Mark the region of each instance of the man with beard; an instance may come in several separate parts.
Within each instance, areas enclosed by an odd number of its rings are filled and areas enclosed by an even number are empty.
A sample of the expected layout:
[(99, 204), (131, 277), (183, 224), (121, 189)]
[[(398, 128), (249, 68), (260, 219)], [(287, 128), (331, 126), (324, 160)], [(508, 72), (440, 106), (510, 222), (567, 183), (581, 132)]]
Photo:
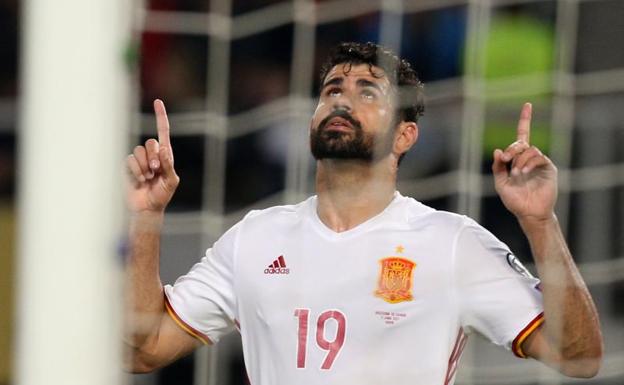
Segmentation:
[(333, 384), (452, 384), (467, 334), (476, 332), (521, 357), (533, 357), (569, 376), (590, 377), (597, 373), (602, 355), (602, 338), (594, 304), (568, 250), (553, 211), (557, 195), (556, 168), (546, 156), (529, 144), (531, 104), (523, 105), (515, 142), (494, 153), (493, 171), (497, 190), (506, 207), (516, 216), (531, 245), (541, 282), (524, 269), (507, 246), (469, 218), (435, 210), (396, 192), (397, 169), (401, 158), (418, 140), (418, 117), (423, 114), (422, 85), (408, 63), (378, 45), (345, 43), (335, 49), (322, 69), (319, 101), (310, 126), (311, 152), (317, 160), (316, 195), (298, 204), (251, 212), (222, 236), (188, 274), (163, 288), (158, 274), (159, 236), (165, 209), (178, 184), (169, 137), (169, 127), (162, 102), (155, 101), (159, 140), (150, 139), (127, 159), (133, 182), (127, 199), (132, 212), (130, 273), (136, 319), (130, 341), (132, 370), (142, 372), (161, 367), (203, 344), (211, 344), (235, 328), (241, 333), (247, 371), (252, 385)]

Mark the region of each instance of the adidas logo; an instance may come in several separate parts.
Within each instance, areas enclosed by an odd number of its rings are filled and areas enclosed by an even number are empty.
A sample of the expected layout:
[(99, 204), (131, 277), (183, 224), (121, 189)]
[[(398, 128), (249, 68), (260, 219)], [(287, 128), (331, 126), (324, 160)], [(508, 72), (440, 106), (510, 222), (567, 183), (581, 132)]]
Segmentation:
[(264, 270), (264, 274), (289, 274), (289, 268), (286, 267), (286, 264), (283, 255), (280, 255), (277, 259)]

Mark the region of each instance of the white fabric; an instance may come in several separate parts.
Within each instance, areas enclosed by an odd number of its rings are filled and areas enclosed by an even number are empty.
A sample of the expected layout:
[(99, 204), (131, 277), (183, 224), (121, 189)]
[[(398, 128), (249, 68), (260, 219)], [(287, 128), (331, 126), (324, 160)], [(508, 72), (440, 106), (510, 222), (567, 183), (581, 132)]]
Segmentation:
[[(453, 371), (449, 371), (449, 363), (459, 330), (477, 331), (492, 341), (509, 349), (512, 341), (525, 326), (542, 311), (541, 293), (534, 288), (539, 281), (516, 272), (507, 261), (508, 248), (491, 234), (467, 217), (436, 210), (396, 193), (394, 200), (383, 212), (349, 231), (335, 233), (321, 222), (316, 213), (317, 200), (315, 196), (297, 205), (275, 207), (250, 213), (224, 235), (192, 270), (165, 291), (173, 308), (184, 321), (216, 342), (224, 334), (232, 330), (234, 322), (239, 322), (247, 370), (252, 385), (385, 384), (453, 384)], [(412, 271), (411, 300), (391, 303), (375, 294), (380, 284), (381, 260), (393, 256), (400, 257), (416, 264)], [(282, 255), (288, 273), (268, 274), (268, 269)], [(328, 368), (321, 368), (330, 350), (338, 351)], [(339, 349), (330, 343), (339, 344), (338, 329), (344, 331), (344, 341)], [(306, 323), (303, 316), (306, 310), (309, 314)], [(345, 327), (340, 328), (342, 316)]]

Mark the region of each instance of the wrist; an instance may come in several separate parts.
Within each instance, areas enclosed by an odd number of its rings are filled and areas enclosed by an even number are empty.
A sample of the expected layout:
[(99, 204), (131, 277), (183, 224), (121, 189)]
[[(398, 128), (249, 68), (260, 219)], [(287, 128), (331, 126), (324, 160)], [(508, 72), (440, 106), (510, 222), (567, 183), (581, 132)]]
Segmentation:
[(539, 217), (535, 216), (523, 216), (525, 217), (518, 216), (517, 219), (521, 227), (525, 232), (525, 233), (539, 231), (543, 231), (553, 226), (559, 226), (558, 220), (554, 212), (548, 215)]
[(164, 210), (140, 210), (138, 211), (132, 211), (130, 214), (130, 226), (131, 230), (144, 230), (148, 229), (153, 230), (160, 230), (164, 222)]

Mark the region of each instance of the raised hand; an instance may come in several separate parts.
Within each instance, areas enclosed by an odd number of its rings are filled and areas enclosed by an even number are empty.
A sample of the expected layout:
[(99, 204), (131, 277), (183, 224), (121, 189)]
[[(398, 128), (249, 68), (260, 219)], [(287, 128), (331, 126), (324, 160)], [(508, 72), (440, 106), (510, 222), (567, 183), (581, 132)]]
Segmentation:
[[(530, 103), (525, 103), (522, 109), (517, 128), (517, 140), (504, 150), (496, 149), (494, 153), (494, 161), (492, 166), (495, 182), (495, 188), (504, 204), (519, 220), (544, 220), (553, 218), (557, 195), (557, 169), (549, 158), (541, 153), (537, 147), (530, 145), (530, 128), (532, 107)], [(507, 164), (510, 164), (510, 170), (508, 170)]]
[(170, 139), (170, 129), (164, 103), (157, 99), (154, 104), (158, 135), (158, 140), (151, 138), (147, 140), (143, 146), (136, 146), (132, 154), (127, 157), (126, 165), (130, 176), (130, 182), (128, 187), (127, 198), (129, 209), (134, 212), (152, 211), (157, 212), (163, 211), (173, 196), (179, 182), (179, 178), (174, 169), (174, 162)]

